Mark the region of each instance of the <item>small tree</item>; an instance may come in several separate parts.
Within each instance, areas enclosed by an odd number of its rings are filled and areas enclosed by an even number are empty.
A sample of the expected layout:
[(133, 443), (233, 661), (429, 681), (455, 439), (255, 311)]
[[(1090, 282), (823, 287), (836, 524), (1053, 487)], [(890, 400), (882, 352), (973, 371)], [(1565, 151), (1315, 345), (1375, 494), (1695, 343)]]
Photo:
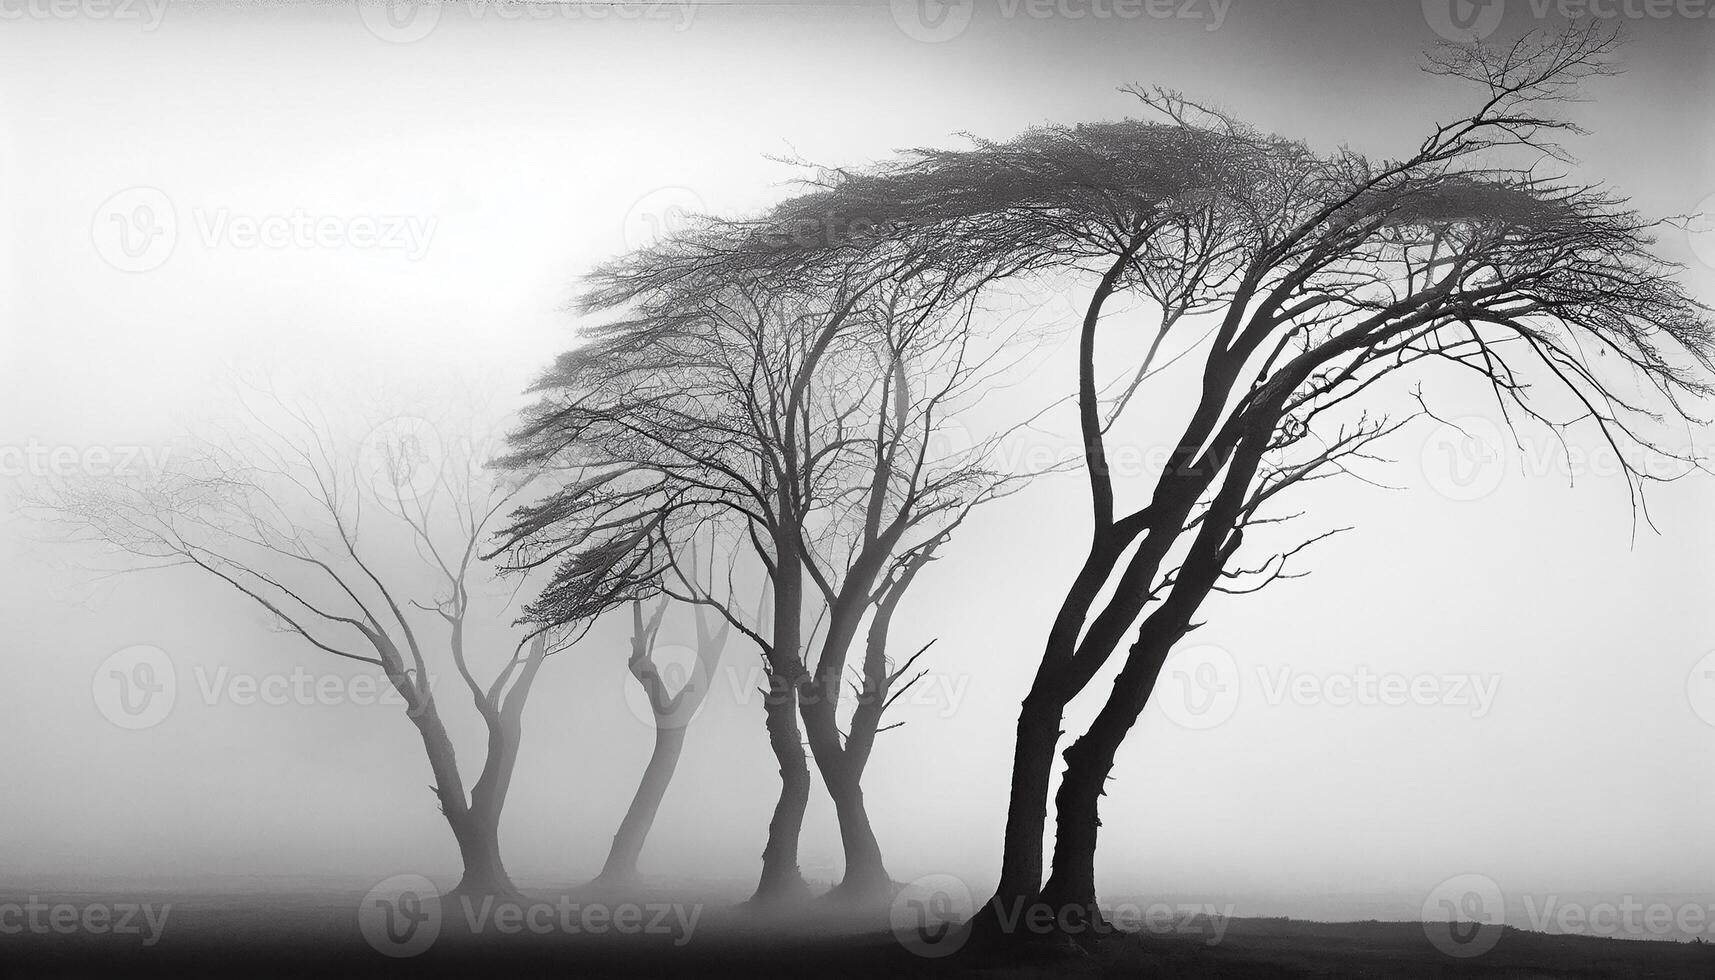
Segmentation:
[[(493, 575), (478, 554), (498, 515), (521, 498), (522, 484), (492, 478), (467, 442), (443, 443), (445, 451), (427, 452), (414, 428), (380, 429), (359, 445), (275, 398), (283, 423), (252, 410), (244, 432), (200, 441), (174, 457), (173, 467), (149, 481), (94, 480), (44, 489), (34, 496), (29, 508), (67, 531), (69, 539), (98, 545), (121, 558), (125, 569), (186, 569), (217, 583), (264, 611), (276, 626), (323, 654), (374, 666), (399, 695), (423, 745), (433, 779), (431, 789), (457, 843), (464, 871), (454, 893), (473, 896), (516, 895), (500, 853), (499, 826), (519, 750), (523, 710), (543, 660), (572, 642), (581, 625), (573, 622), (554, 633), (542, 628), (518, 629), (491, 677), (479, 681), (467, 647), (473, 626), (506, 616), (506, 600), (486, 602), (482, 587)], [(466, 688), (486, 732), (480, 768), (469, 792), (430, 672), (437, 648)]]
[(647, 698), (655, 731), (654, 746), (638, 787), (615, 836), (603, 868), (593, 884), (600, 888), (629, 889), (637, 884), (639, 858), (666, 791), (676, 771), (690, 723), (707, 696), (727, 642), (730, 623), (713, 621), (713, 615), (702, 606), (695, 607), (696, 659), (689, 676), (683, 679), (677, 690), (670, 689), (653, 657), (659, 633), (670, 600), (662, 600), (646, 618), (641, 600), (631, 602), (633, 630), (627, 667)]

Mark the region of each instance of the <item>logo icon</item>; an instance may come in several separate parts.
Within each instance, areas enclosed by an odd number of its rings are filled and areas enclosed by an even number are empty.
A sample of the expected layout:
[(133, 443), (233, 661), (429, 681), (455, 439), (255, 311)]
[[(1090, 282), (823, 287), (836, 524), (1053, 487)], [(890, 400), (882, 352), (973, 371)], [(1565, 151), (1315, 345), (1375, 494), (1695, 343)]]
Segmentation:
[(418, 874), (400, 874), (380, 882), (363, 897), (358, 912), (360, 930), (368, 943), (379, 952), (390, 957), (410, 957), (422, 953), (435, 941), (441, 928), (442, 912), (439, 894), (432, 882)]
[(441, 477), (444, 455), (439, 433), (428, 420), (414, 416), (395, 416), (374, 427), (360, 444), (357, 456), (359, 472), (377, 496), (386, 504), (420, 499), (432, 493)]
[(664, 689), (665, 702), (657, 707), (643, 684), (628, 674), (625, 683), (625, 701), (633, 716), (650, 728), (673, 729), (685, 728), (700, 712), (710, 685), (715, 681), (692, 647), (678, 644), (657, 644), (650, 658), (660, 687)]
[(1711, 652), (1703, 657), (1695, 664), (1687, 678), (1686, 687), (1688, 700), (1693, 710), (1705, 723), (1715, 726), (1715, 652)]
[(891, 11), (896, 23), (906, 35), (919, 42), (938, 43), (948, 41), (962, 34), (972, 20), (975, 0), (890, 0)]
[(400, 44), (415, 42), (425, 37), (433, 31), (441, 15), (443, 0), (358, 0), (358, 8), (361, 19), (372, 34), (383, 41)]
[(698, 215), (706, 213), (707, 207), (701, 196), (689, 188), (675, 186), (656, 189), (636, 201), (624, 216), (622, 228), (622, 242), (627, 249), (646, 248), (687, 230)]
[(97, 208), (91, 226), (91, 238), (97, 252), (111, 267), (124, 272), (145, 272), (160, 267), (171, 256), (177, 241), (177, 214), (171, 199), (161, 190), (151, 187), (133, 187), (112, 195)]
[(1081, 304), (1089, 300), (1081, 293), (1078, 282), (1065, 277), (1038, 272), (1010, 277), (998, 283), (993, 291), (993, 303), (998, 313), (1006, 319), (1009, 328), (1025, 336), (1038, 337), (1058, 348), (1077, 344), (1086, 310)]
[(1507, 437), (1500, 426), (1483, 417), (1468, 416), (1451, 422), (1442, 423), (1425, 439), (1420, 458), (1422, 470), (1431, 488), (1447, 499), (1459, 502), (1471, 502), (1488, 496), (1500, 486), (1506, 475), (1508, 458)]
[(1241, 688), (1238, 666), (1231, 654), (1221, 647), (1206, 644), (1175, 649), (1164, 663), (1154, 701), (1159, 701), (1163, 713), (1175, 723), (1190, 730), (1208, 730), (1225, 723), (1237, 710)]
[(936, 874), (918, 878), (904, 886), (895, 896), (890, 907), (890, 919), (893, 933), (900, 944), (916, 955), (927, 958), (940, 958), (950, 955), (963, 946), (969, 934), (962, 924), (973, 915), (974, 907), (969, 889), (960, 878), (945, 874)]
[(1441, 37), (1454, 43), (1470, 43), (1486, 39), (1497, 30), (1504, 14), (1504, 0), (1422, 0), (1422, 8), (1426, 22)]
[(1458, 958), (1469, 958), (1483, 955), (1495, 946), (1504, 930), (1504, 899), (1499, 885), (1491, 878), (1478, 874), (1464, 874), (1446, 880), (1434, 889), (1424, 903), (1422, 910), (1423, 929), (1432, 945), (1446, 955)]
[(97, 668), (92, 679), (92, 694), (98, 710), (109, 721), (119, 727), (132, 730), (150, 728), (165, 720), (176, 700), (176, 672), (170, 657), (160, 648), (148, 645), (132, 645), (119, 650), (105, 658)]
[(1715, 194), (1702, 200), (1685, 225), (1691, 252), (1707, 267), (1715, 269)]

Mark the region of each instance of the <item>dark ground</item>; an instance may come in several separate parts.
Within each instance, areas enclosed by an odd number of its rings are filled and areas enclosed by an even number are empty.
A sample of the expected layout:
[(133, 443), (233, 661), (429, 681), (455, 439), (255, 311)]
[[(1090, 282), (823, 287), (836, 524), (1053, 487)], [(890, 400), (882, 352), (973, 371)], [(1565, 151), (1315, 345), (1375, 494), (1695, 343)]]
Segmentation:
[[(897, 942), (882, 919), (856, 923), (814, 911), (788, 919), (760, 917), (725, 904), (706, 907), (690, 941), (678, 946), (666, 935), (461, 935), (459, 926), (444, 927), (429, 950), (408, 958), (390, 958), (373, 951), (360, 932), (354, 913), (360, 894), (292, 895), (233, 894), (192, 897), (181, 894), (127, 896), (130, 901), (172, 902), (172, 910), (157, 943), (145, 949), (137, 936), (23, 933), (0, 934), (0, 975), (7, 978), (160, 977), (290, 977), (294, 978), (492, 976), (512, 978), (761, 976), (882, 978), (891, 976), (1213, 978), (1474, 978), (1518, 980), (1548, 977), (1715, 980), (1715, 945), (1545, 935), (1508, 928), (1491, 951), (1470, 959), (1452, 959), (1432, 946), (1417, 923), (1364, 922), (1331, 924), (1282, 919), (1232, 919), (1221, 942), (1210, 946), (1207, 931), (1195, 927), (1114, 938), (1091, 952), (1052, 949), (985, 962), (961, 955), (935, 961), (915, 956)], [(40, 894), (42, 902), (118, 902), (110, 895)]]

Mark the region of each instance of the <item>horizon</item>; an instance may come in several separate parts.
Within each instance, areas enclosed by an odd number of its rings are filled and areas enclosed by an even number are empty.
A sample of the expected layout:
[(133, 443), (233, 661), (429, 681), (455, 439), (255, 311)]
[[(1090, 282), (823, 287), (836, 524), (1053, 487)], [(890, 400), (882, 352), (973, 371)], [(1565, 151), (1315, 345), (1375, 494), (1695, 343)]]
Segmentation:
[[(871, 166), (909, 149), (1008, 139), (1034, 126), (1136, 117), (1143, 108), (1119, 86), (1156, 83), (1210, 101), (1263, 131), (1388, 158), (1472, 102), (1469, 88), (1420, 72), (1421, 53), (1442, 38), (1425, 3), (1175, 3), (1199, 16), (1073, 17), (953, 2), (966, 27), (899, 19), (900, 3), (648, 5), (660, 17), (504, 16), (488, 5), (451, 4), (424, 22), (379, 22), (347, 4), (237, 6), (168, 2), (154, 22), (22, 14), (0, 30), (0, 73), (17, 95), (0, 110), (0, 220), (0, 476), (15, 477), (68, 449), (87, 471), (92, 449), (154, 467), (184, 434), (231, 423), (235, 382), (258, 376), (305, 405), (333, 405), (356, 443), (378, 420), (450, 414), (455, 392), (505, 421), (588, 319), (568, 306), (596, 266), (681, 225), (690, 211), (749, 216), (793, 193), (791, 156), (824, 168)], [(1476, 475), (1438, 470), (1449, 434), (1428, 418), (1394, 436), (1365, 474), (1398, 490), (1349, 484), (1303, 492), (1306, 528), (1355, 527), (1305, 552), (1306, 577), (1248, 596), (1213, 596), (1190, 640), (1236, 684), (1228, 718), (1208, 728), (1184, 724), (1158, 691), (1121, 750), (1103, 801), (1098, 896), (1243, 896), (1297, 919), (1371, 899), (1421, 907), (1447, 882), (1478, 874), (1506, 895), (1509, 923), (1523, 898), (1715, 904), (1715, 683), (1698, 681), (1715, 648), (1715, 483), (1707, 472), (1650, 487), (1645, 524), (1598, 433), (1533, 431), (1511, 449), (1485, 386), (1443, 378), (1430, 402), (1438, 416), (1490, 427), (1501, 461)], [(407, 871), (456, 881), (460, 857), (435, 806), (421, 745), (397, 715), (352, 693), (364, 666), (321, 658), (212, 585), (175, 570), (96, 581), (31, 529), (9, 499), (0, 517), (0, 612), (6, 651), (0, 706), (14, 739), (0, 803), (0, 896), (20, 881), (375, 881)], [(950, 875), (986, 896), (999, 871), (1015, 723), (1065, 584), (1077, 570), (1089, 525), (1083, 468), (1046, 476), (974, 513), (902, 603), (895, 634), (931, 671), (876, 746), (863, 794), (894, 880)], [(542, 666), (500, 842), (518, 882), (585, 882), (597, 873), (651, 749), (652, 729), (625, 660), (631, 623), (622, 611)], [(1652, 217), (1715, 212), (1715, 136), (1696, 98), (1715, 89), (1711, 23), (1625, 16), (1624, 73), (1583, 82), (1567, 174), (1607, 185)], [(756, 647), (734, 635), (641, 860), (643, 878), (753, 884), (779, 779), (762, 729)], [(104, 718), (90, 686), (110, 656), (153, 647), (176, 669), (177, 701), (161, 723), (130, 731)], [(967, 417), (976, 438), (1065, 395), (1077, 352), (1062, 332), (1010, 387)], [(115, 266), (101, 219), (161, 200), (177, 218), (170, 254), (144, 269)], [(246, 228), (333, 216), (374, 222), (394, 245), (244, 244)], [(844, 865), (835, 811), (816, 773), (798, 860), (807, 879), (836, 882)], [(1175, 372), (1115, 432), (1143, 470), (1167, 443), (1171, 398), (1197, 381)], [(1664, 229), (1658, 244), (1695, 298), (1715, 300), (1715, 232)], [(1077, 457), (1077, 417), (1064, 403), (1004, 445), (1015, 462)], [(228, 685), (299, 671), (337, 679), (338, 703), (256, 703)], [(461, 763), (477, 763), (478, 722), (450, 667), (443, 682)], [(1066, 713), (1067, 738), (1087, 729), (1117, 670), (1110, 663)], [(660, 634), (677, 669), (695, 659), (691, 613), (675, 607)], [(1495, 40), (1558, 23), (1544, 3), (1508, 5)], [(1035, 326), (1065, 326), (1068, 309), (1040, 295), (1007, 300)], [(1708, 428), (1685, 423), (1670, 434), (1675, 447), (1706, 452)], [(1120, 332), (1145, 320), (1131, 307), (1103, 322)], [(1146, 480), (1119, 490), (1135, 506)]]

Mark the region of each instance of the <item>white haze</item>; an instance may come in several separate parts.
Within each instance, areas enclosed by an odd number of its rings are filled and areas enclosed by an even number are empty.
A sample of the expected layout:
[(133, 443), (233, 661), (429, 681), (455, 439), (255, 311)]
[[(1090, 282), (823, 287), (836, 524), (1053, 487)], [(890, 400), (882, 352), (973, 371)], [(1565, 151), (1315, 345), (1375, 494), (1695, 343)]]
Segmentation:
[[(153, 32), (120, 22), (21, 20), (0, 25), (0, 259), (0, 446), (162, 446), (188, 424), (226, 413), (226, 382), (243, 373), (410, 409), (457, 387), (507, 404), (574, 334), (567, 304), (583, 271), (625, 248), (637, 201), (698, 200), (715, 213), (744, 213), (786, 193), (793, 171), (769, 155), (859, 165), (907, 147), (1133, 112), (1121, 82), (1163, 83), (1225, 106), (1263, 128), (1378, 154), (1405, 151), (1465, 93), (1416, 72), (1417, 52), (1435, 41), (1415, 4), (1236, 4), (1216, 32), (1192, 22), (1005, 21), (983, 10), (964, 36), (940, 45), (912, 41), (881, 5), (700, 8), (691, 23), (477, 18), (452, 7), (428, 37), (407, 45), (378, 41), (350, 6), (170, 6)], [(1650, 490), (1655, 532), (1635, 527), (1620, 478), (1512, 472), (1490, 497), (1461, 503), (1437, 495), (1419, 463), (1429, 426), (1413, 426), (1391, 444), (1397, 464), (1372, 471), (1397, 492), (1350, 484), (1304, 494), (1307, 527), (1356, 526), (1306, 555), (1311, 577), (1211, 604), (1197, 639), (1230, 650), (1254, 696), (1214, 731), (1181, 729), (1152, 704), (1126, 745), (1104, 803), (1099, 885), (1105, 894), (1242, 896), (1238, 912), (1319, 914), (1311, 893), (1419, 896), (1452, 874), (1483, 872), (1514, 893), (1658, 894), (1707, 890), (1715, 860), (1715, 730), (1689, 707), (1687, 676), (1714, 644), (1715, 485), (1701, 476)], [(410, 868), (450, 876), (457, 861), (413, 733), (394, 709), (182, 703), (162, 726), (132, 733), (106, 723), (89, 698), (94, 666), (119, 647), (153, 643), (191, 672), (339, 671), (214, 586), (179, 573), (133, 576), (93, 591), (13, 522), (0, 526), (0, 711), (11, 747), (0, 764), (0, 866), (20, 882), (84, 876), (379, 876)], [(1014, 717), (1087, 525), (1079, 473), (1046, 479), (971, 521), (901, 609), (900, 646), (933, 639), (931, 692), (881, 738), (865, 791), (894, 878), (949, 871), (984, 889), (997, 871)], [(524, 883), (579, 880), (596, 872), (649, 751), (651, 731), (626, 708), (625, 624), (614, 621), (545, 669), (526, 716), (525, 744), (501, 836), (509, 868)], [(1596, 134), (1573, 144), (1586, 176), (1611, 181), (1651, 214), (1689, 213), (1715, 191), (1715, 157), (1701, 98), (1715, 87), (1708, 26), (1640, 22), (1625, 76), (1596, 82), (1579, 118)], [(644, 872), (745, 886), (753, 881), (778, 781), (749, 680), (757, 655), (735, 640), (644, 854)], [(191, 223), (292, 212), (433, 218), (425, 251), (230, 247)], [(1498, 686), (1483, 716), (1464, 706), (1266, 705), (1258, 697), (1283, 669), (1312, 674), (1474, 675)], [(91, 247), (91, 219), (111, 194), (140, 185), (169, 193), (182, 222), (175, 254), (149, 273), (115, 271)], [(817, 788), (800, 858), (811, 878), (837, 879), (839, 851), (831, 807)], [(1005, 402), (1044, 405), (1071, 385), (1064, 349)], [(1484, 393), (1462, 382), (1435, 389), (1438, 412), (1494, 415)], [(1706, 298), (1715, 278), (1680, 237), (1662, 241)], [(1105, 674), (1076, 705), (1067, 730), (1079, 732), (1109, 685)], [(1064, 446), (1071, 420), (1059, 413), (1035, 445)], [(676, 612), (664, 639), (688, 643), (690, 623)]]

